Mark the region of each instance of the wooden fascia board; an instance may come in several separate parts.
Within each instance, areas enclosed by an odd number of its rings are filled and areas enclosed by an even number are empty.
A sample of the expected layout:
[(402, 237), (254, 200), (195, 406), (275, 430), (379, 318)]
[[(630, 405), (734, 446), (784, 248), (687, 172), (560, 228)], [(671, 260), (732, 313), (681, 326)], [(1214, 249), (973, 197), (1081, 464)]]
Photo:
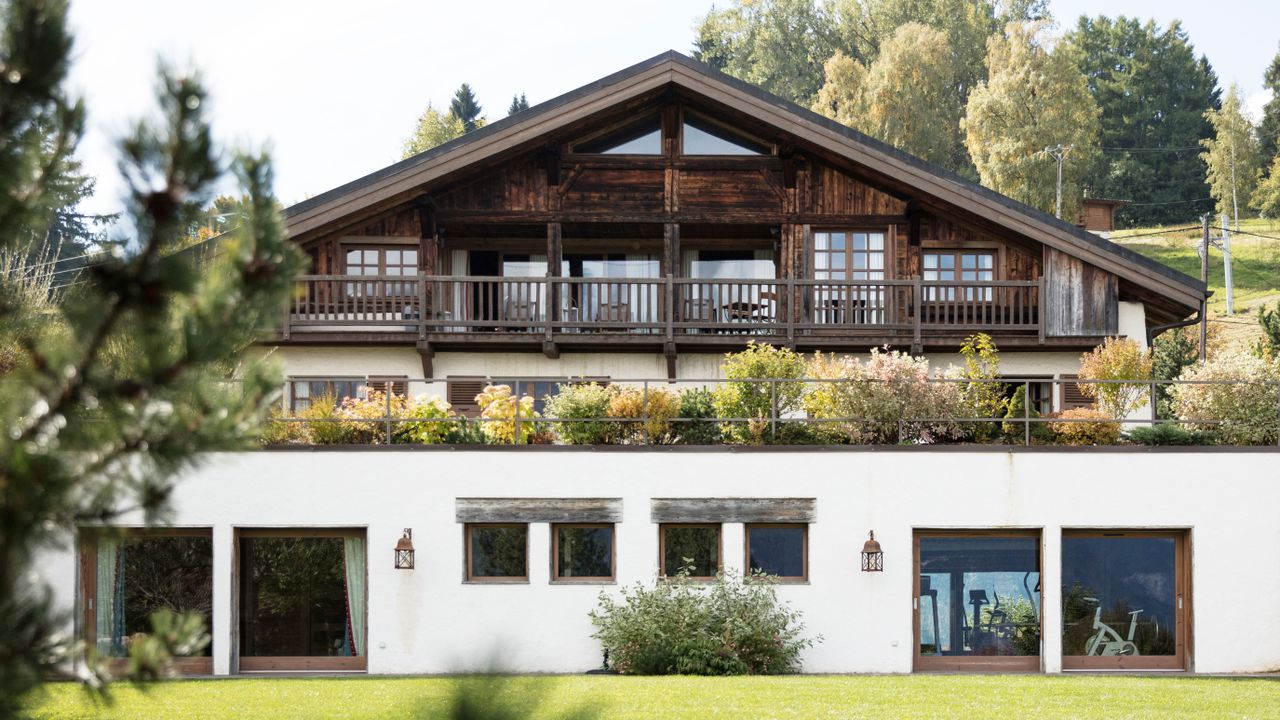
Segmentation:
[(954, 205), (977, 205), (993, 215), (992, 219), (1009, 229), (1079, 258), (1108, 271), (1146, 287), (1158, 285), (1161, 292), (1191, 307), (1198, 307), (1201, 298), (1187, 289), (1164, 278), (1146, 273), (1098, 250), (1084, 245), (1048, 226), (923, 169), (896, 160), (834, 131), (806, 121), (789, 110), (726, 87), (682, 66), (673, 68), (674, 81), (713, 100), (746, 112), (753, 112), (764, 121), (803, 140), (830, 148), (840, 147), (847, 158), (878, 173), (895, 178)]
[(671, 66), (663, 65), (576, 101), (538, 121), (514, 125), (505, 132), (482, 142), (463, 144), (453, 151), (423, 165), (411, 168), (352, 192), (329, 203), (289, 219), (288, 230), (291, 236), (300, 236), (376, 203), (404, 194), (415, 194), (421, 186), (431, 181), (527, 143), (535, 141), (561, 127), (672, 82)]

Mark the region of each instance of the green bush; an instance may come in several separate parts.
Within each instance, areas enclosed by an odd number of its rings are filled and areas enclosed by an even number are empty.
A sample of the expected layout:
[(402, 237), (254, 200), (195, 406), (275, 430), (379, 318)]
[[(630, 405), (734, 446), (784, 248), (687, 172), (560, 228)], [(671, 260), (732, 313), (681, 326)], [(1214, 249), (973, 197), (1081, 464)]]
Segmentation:
[(964, 437), (964, 430), (953, 418), (960, 417), (964, 410), (959, 382), (930, 382), (928, 361), (897, 351), (884, 352), (874, 348), (866, 361), (817, 353), (810, 362), (808, 372), (813, 378), (834, 381), (817, 383), (803, 401), (810, 418), (833, 421), (816, 424), (814, 434), (854, 444), (935, 443), (956, 441)]
[(1136, 444), (1151, 446), (1199, 446), (1213, 444), (1211, 433), (1185, 428), (1175, 423), (1161, 423), (1154, 426), (1140, 426), (1129, 431), (1127, 439)]
[(815, 642), (805, 637), (801, 614), (777, 598), (774, 579), (756, 575), (745, 581), (737, 575), (723, 574), (710, 585), (692, 582), (684, 571), (675, 577), (656, 581), (652, 589), (640, 584), (622, 589), (620, 600), (601, 592), (597, 609), (589, 613), (595, 632), (619, 673), (642, 675), (692, 674), (698, 675), (781, 674), (798, 670), (800, 652)]
[[(1006, 421), (1000, 425), (1005, 442), (1012, 444), (1022, 444), (1026, 443), (1025, 419), (1029, 418), (1033, 420), (1040, 418), (1040, 414), (1035, 407), (1028, 407), (1026, 403), (1026, 385), (1018, 386), (1011, 398), (1007, 402), (1008, 408), (1005, 415)], [(1046, 443), (1052, 441), (1053, 433), (1045, 422), (1030, 422), (1030, 436), (1033, 443)]]
[(1262, 358), (1243, 352), (1230, 352), (1215, 356), (1203, 365), (1193, 366), (1183, 373), (1181, 380), (1208, 382), (1232, 381), (1237, 384), (1176, 385), (1171, 390), (1177, 417), (1185, 422), (1195, 420), (1210, 421), (1191, 427), (1209, 432), (1221, 443), (1239, 445), (1271, 445), (1277, 442), (1278, 407), (1277, 382), (1280, 378), (1280, 361)]
[(608, 409), (610, 417), (624, 420), (615, 425), (614, 441), (629, 444), (671, 444), (674, 440), (672, 418), (677, 417), (680, 409), (680, 400), (676, 394), (663, 388), (655, 387), (642, 388), (632, 387), (615, 387)]
[(490, 444), (528, 444), (540, 430), (539, 423), (535, 422), (540, 416), (535, 410), (535, 402), (532, 396), (526, 395), (516, 398), (509, 385), (489, 385), (475, 398), (481, 409), (482, 431)]
[(1056, 441), (1062, 444), (1075, 446), (1094, 445), (1114, 445), (1119, 442), (1121, 435), (1121, 424), (1113, 419), (1111, 414), (1095, 408), (1085, 407), (1078, 407), (1063, 412), (1056, 415), (1064, 422), (1053, 422), (1049, 424)]
[(393, 432), (393, 440), (398, 443), (419, 444), (437, 444), (445, 442), (454, 426), (454, 414), (448, 402), (437, 396), (418, 400), (408, 405), (402, 416), (405, 420), (397, 423)]
[[(960, 351), (966, 363), (960, 375), (970, 381), (959, 386), (966, 417), (994, 418), (1006, 416), (1008, 401), (1005, 394), (1006, 384), (994, 381), (1000, 376), (999, 363), (999, 349), (988, 334), (980, 333), (965, 339)], [(995, 423), (972, 422), (965, 423), (964, 434), (978, 442), (988, 442), (995, 437), (998, 427)]]
[(593, 445), (610, 443), (618, 431), (618, 424), (604, 419), (610, 417), (610, 404), (613, 394), (609, 387), (592, 382), (583, 384), (562, 384), (554, 397), (549, 397), (544, 407), (547, 416), (567, 421), (551, 423), (556, 433), (566, 444)]
[[(1147, 381), (1152, 378), (1153, 365), (1151, 352), (1142, 348), (1136, 341), (1126, 338), (1106, 338), (1103, 344), (1082, 356), (1079, 373), (1079, 388), (1084, 395), (1095, 399), (1096, 407), (1116, 419), (1123, 419), (1150, 401), (1150, 386), (1148, 382), (1127, 383), (1114, 381), (1130, 380)], [(1109, 382), (1091, 382), (1087, 381), (1113, 381)]]
[(716, 414), (712, 392), (703, 388), (689, 388), (680, 393), (678, 415), (681, 420), (673, 424), (677, 442), (684, 445), (711, 445), (722, 441), (722, 433), (719, 423), (715, 422)]
[[(806, 363), (802, 356), (787, 348), (780, 348), (751, 341), (744, 351), (727, 354), (722, 367), (727, 382), (717, 387), (712, 396), (717, 417), (740, 419), (723, 423), (724, 435), (733, 442), (759, 444), (764, 443), (769, 426), (768, 420), (776, 410), (779, 416), (793, 415), (801, 411), (805, 388), (801, 379), (806, 375)], [(780, 382), (746, 382), (750, 379), (772, 379)]]

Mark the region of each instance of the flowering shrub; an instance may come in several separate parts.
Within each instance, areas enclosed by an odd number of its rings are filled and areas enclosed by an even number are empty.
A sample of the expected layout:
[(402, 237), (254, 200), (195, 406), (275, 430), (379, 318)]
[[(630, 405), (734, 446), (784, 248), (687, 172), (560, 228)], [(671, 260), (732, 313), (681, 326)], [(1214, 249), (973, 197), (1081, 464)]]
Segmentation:
[(662, 388), (619, 387), (614, 389), (608, 408), (609, 417), (629, 420), (615, 426), (614, 441), (632, 444), (671, 444), (675, 440), (671, 419), (678, 416), (681, 402), (676, 394)]
[(337, 431), (345, 435), (343, 442), (353, 444), (383, 444), (387, 442), (387, 425), (383, 420), (388, 417), (396, 418), (405, 416), (408, 408), (408, 399), (403, 395), (370, 390), (365, 398), (346, 397), (337, 410), (338, 417), (342, 418)]
[(711, 586), (693, 583), (684, 572), (673, 578), (657, 581), (651, 589), (638, 583), (631, 589), (623, 588), (619, 601), (605, 593), (599, 595), (598, 608), (589, 614), (599, 639), (619, 673), (642, 675), (681, 674), (704, 675), (779, 674), (798, 670), (800, 652), (815, 642), (803, 636), (802, 614), (776, 598), (775, 581), (765, 576), (753, 576), (749, 582), (734, 574), (722, 574)]
[(1170, 390), (1178, 417), (1184, 420), (1201, 420), (1218, 422), (1196, 424), (1189, 427), (1210, 432), (1219, 442), (1238, 445), (1271, 444), (1277, 443), (1278, 404), (1280, 400), (1276, 383), (1280, 378), (1280, 367), (1276, 360), (1264, 359), (1248, 353), (1237, 351), (1217, 354), (1205, 364), (1190, 367), (1180, 376), (1180, 380), (1204, 382), (1234, 381), (1248, 384), (1175, 385)]
[[(722, 424), (725, 437), (734, 442), (760, 444), (769, 425), (768, 421), (775, 411), (780, 416), (792, 415), (802, 409), (805, 385), (799, 380), (805, 376), (806, 364), (802, 356), (789, 349), (751, 341), (744, 351), (726, 354), (722, 368), (727, 381), (713, 391), (713, 402), (718, 418), (739, 418)], [(746, 382), (750, 379), (774, 379), (780, 382)]]
[[(535, 402), (533, 397), (526, 395), (517, 399), (513, 395), (511, 387), (506, 385), (489, 385), (475, 398), (481, 409), (481, 418), (486, 421), (482, 426), (482, 432), (493, 442), (499, 444), (527, 444), (538, 430), (534, 421), (540, 416), (534, 409)], [(519, 437), (516, 438), (516, 417), (520, 420), (519, 427)]]
[(394, 432), (394, 440), (399, 443), (422, 444), (439, 444), (447, 441), (456, 433), (457, 425), (456, 417), (449, 403), (440, 397), (431, 397), (417, 400), (409, 404), (402, 416), (407, 419), (397, 423)]
[(1135, 383), (1118, 383), (1114, 382), (1096, 383), (1086, 382), (1093, 380), (1149, 380), (1153, 371), (1151, 353), (1141, 348), (1133, 339), (1107, 338), (1103, 344), (1082, 356), (1079, 374), (1079, 388), (1084, 395), (1095, 399), (1098, 408), (1116, 419), (1123, 419), (1139, 408), (1148, 400), (1149, 384), (1141, 382)]
[(582, 384), (562, 384), (557, 394), (546, 401), (545, 412), (550, 417), (566, 421), (552, 423), (555, 432), (565, 443), (583, 445), (605, 444), (610, 442), (617, 430), (617, 423), (606, 420), (610, 415), (611, 390), (607, 387), (593, 382)]
[[(896, 351), (873, 350), (866, 361), (817, 353), (809, 364), (808, 373), (811, 377), (838, 381), (818, 383), (804, 399), (804, 408), (812, 418), (834, 420), (823, 424), (817, 431), (856, 444), (893, 444), (901, 442), (937, 443), (960, 440), (964, 435), (963, 428), (950, 418), (960, 417), (965, 410), (959, 383), (929, 382), (929, 365), (927, 360)], [(927, 418), (922, 421), (902, 422), (902, 418)]]
[(1080, 407), (1061, 412), (1057, 417), (1071, 422), (1051, 422), (1049, 425), (1055, 439), (1060, 443), (1068, 445), (1113, 445), (1118, 443), (1121, 437), (1121, 425), (1111, 414), (1095, 408)]

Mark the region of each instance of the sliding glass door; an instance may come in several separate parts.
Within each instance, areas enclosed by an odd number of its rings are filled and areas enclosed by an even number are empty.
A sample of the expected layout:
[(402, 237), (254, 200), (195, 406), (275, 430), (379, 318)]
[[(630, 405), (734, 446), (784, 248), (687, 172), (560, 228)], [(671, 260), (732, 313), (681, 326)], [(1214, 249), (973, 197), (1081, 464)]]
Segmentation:
[(1041, 625), (1041, 567), (1040, 540), (1038, 532), (969, 531), (919, 532), (915, 539), (915, 557), (918, 581), (914, 600), (916, 611), (916, 670), (979, 670), (1034, 671), (1040, 669)]
[(366, 669), (366, 567), (365, 534), (363, 530), (243, 529), (238, 532), (239, 670), (243, 671), (308, 670), (327, 671), (360, 670)]
[(1184, 532), (1120, 531), (1077, 531), (1064, 533), (1062, 558), (1063, 615), (1062, 619), (1063, 669), (1186, 669), (1187, 569)]

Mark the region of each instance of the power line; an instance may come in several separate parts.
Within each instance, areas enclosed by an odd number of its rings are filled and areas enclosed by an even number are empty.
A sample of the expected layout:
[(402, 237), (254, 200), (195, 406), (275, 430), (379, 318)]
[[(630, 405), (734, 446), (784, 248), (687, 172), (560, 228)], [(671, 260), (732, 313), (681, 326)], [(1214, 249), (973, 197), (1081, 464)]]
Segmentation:
[(76, 256), (55, 258), (51, 260), (27, 265), (11, 269), (16, 272), (32, 269), (83, 258), (91, 257), (95, 257), (100, 255), (109, 254), (109, 251), (99, 251), (92, 253), (88, 253)]
[(1182, 200), (1162, 202), (1140, 203), (1129, 203), (1125, 206), (1132, 207), (1157, 206), (1180, 204), (1186, 204), (1211, 201), (1215, 199), (1213, 197), (1188, 200)]
[(1103, 152), (1134, 153), (1153, 153), (1176, 152), (1186, 152), (1194, 150), (1201, 151), (1205, 149), (1201, 146), (1198, 145), (1194, 146), (1164, 147), (1151, 147), (1147, 148), (1133, 147), (1100, 147), (1099, 149)]
[(1144, 233), (1129, 235), (1117, 236), (1113, 239), (1120, 240), (1160, 235), (1165, 235), (1196, 230), (1201, 230), (1200, 226), (1189, 226), (1181, 228), (1174, 228)]
[(1232, 234), (1243, 235), (1265, 239), (1276, 240), (1280, 240), (1280, 236), (1275, 236), (1259, 234), (1241, 230), (1231, 230)]

